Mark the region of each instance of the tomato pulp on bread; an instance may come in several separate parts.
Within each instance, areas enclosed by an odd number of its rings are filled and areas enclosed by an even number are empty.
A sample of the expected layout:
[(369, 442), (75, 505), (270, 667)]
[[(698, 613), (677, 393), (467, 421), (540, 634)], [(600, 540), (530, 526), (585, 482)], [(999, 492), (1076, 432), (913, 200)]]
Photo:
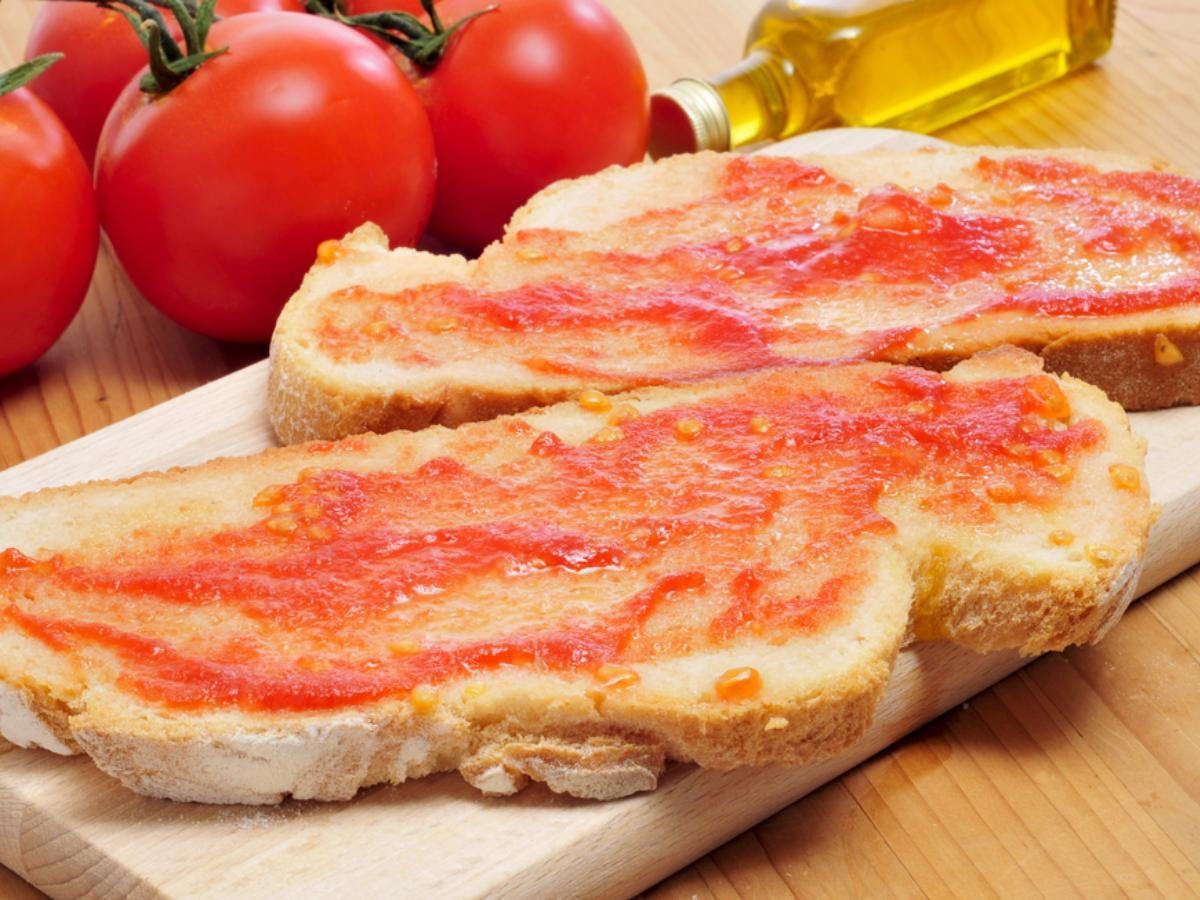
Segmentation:
[(321, 351), (345, 363), (385, 361), (416, 368), (470, 360), (503, 361), (534, 372), (623, 386), (694, 379), (789, 361), (872, 359), (902, 361), (921, 355), (945, 328), (976, 349), (996, 343), (988, 334), (987, 316), (1032, 315), (1046, 328), (1052, 322), (1112, 316), (1195, 303), (1200, 293), (1200, 182), (1160, 172), (1103, 172), (1080, 163), (1045, 157), (980, 158), (949, 180), (917, 188), (853, 186), (821, 168), (793, 159), (754, 155), (722, 162), (711, 190), (691, 202), (629, 216), (588, 231), (521, 229), (483, 254), (469, 283), (432, 283), (388, 294), (353, 286), (323, 299), (315, 336)]
[[(938, 522), (983, 528), (1028, 509), (1054, 510), (1082, 458), (1105, 440), (1100, 423), (1075, 417), (1057, 381), (1046, 375), (962, 383), (920, 369), (869, 367), (776, 370), (703, 388), (688, 403), (627, 402), (591, 391), (570, 423), (545, 432), (516, 416), (445, 433), (459, 451), (413, 457), (416, 435), (373, 437), (296, 447), (279, 456), (308, 466), (288, 481), (260, 485), (235, 511), (244, 520), (195, 534), (143, 533), (117, 553), (61, 548), (55, 553), (9, 550), (0, 555), (0, 614), (12, 625), (96, 673), (109, 667), (120, 684), (148, 700), (182, 708), (325, 709), (392, 697), (507, 666), (619, 682), (656, 660), (765, 640), (781, 644), (840, 622), (865, 586), (873, 550), (897, 539), (893, 508), (907, 509)], [(735, 697), (755, 680), (748, 676), (719, 695)]]

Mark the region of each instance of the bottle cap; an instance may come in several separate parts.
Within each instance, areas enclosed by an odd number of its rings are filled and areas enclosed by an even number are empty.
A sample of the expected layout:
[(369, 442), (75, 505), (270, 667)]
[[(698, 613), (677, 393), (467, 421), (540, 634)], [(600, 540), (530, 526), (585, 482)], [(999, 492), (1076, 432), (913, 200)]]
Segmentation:
[(650, 104), (650, 130), (649, 153), (655, 159), (680, 153), (708, 150), (724, 151), (730, 149), (730, 123), (724, 103), (715, 88), (706, 82), (696, 79), (684, 78), (652, 94)]

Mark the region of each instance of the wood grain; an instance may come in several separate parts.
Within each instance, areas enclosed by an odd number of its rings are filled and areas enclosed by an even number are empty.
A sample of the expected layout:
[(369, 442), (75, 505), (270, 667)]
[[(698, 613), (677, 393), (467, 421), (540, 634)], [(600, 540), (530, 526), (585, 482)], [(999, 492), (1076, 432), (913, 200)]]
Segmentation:
[[(1151, 893), (1194, 897), (1200, 860), (1200, 722), (1200, 580), (1194, 571), (1181, 576), (1134, 609), (1102, 645), (1041, 661), (672, 877), (653, 892), (656, 897), (815, 895), (1077, 894)], [(104, 250), (85, 308), (61, 342), (32, 370), (0, 381), (0, 466), (11, 465), (208, 381), (260, 356), (262, 349), (224, 346), (176, 329), (137, 297)], [(1200, 81), (1200, 7), (1191, 0), (1121, 0), (1116, 47), (1101, 65), (944, 131), (950, 140), (1039, 146), (1082, 145), (1144, 153), (1200, 173), (1200, 120), (1194, 100)], [(678, 76), (716, 70), (737, 58), (744, 28), (760, 0), (609, 0), (634, 35), (655, 86)], [(6, 0), (0, 4), (0, 66), (18, 57), (35, 7), (31, 0)], [(18, 895), (0, 871), (0, 897)]]

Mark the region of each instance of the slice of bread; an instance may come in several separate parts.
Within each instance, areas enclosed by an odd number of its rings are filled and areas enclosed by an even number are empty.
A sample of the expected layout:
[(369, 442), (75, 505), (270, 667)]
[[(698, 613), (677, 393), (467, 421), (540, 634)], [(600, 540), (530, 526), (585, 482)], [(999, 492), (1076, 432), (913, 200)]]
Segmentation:
[(387, 248), (382, 232), (367, 225), (325, 250), (282, 314), (272, 342), (270, 407), (273, 424), (284, 442), (478, 420), (564, 399), (587, 387), (610, 390), (683, 382), (790, 361), (873, 359), (944, 368), (979, 350), (1010, 342), (1040, 353), (1052, 371), (1065, 371), (1097, 385), (1130, 410), (1200, 402), (1200, 182), (1153, 170), (1129, 158), (1092, 152), (962, 148), (807, 158), (701, 154), (619, 169), (549, 187), (516, 214), (503, 241), (489, 247), (478, 261)]
[(486, 793), (511, 793), (532, 778), (574, 795), (606, 799), (653, 787), (665, 758), (718, 767), (810, 760), (846, 748), (864, 731), (905, 636), (1035, 653), (1095, 638), (1130, 599), (1151, 515), (1142, 469), (1143, 449), (1120, 409), (1089, 384), (1042, 374), (1038, 358), (1010, 347), (963, 362), (945, 375), (887, 364), (779, 368), (685, 387), (643, 389), (612, 397), (593, 392), (545, 410), (468, 425), (301, 445), (118, 482), (46, 490), (0, 503), (0, 678), (0, 734), (19, 744), (90, 755), (98, 766), (142, 794), (207, 802), (272, 803), (284, 797), (346, 799), (362, 786), (455, 769)]

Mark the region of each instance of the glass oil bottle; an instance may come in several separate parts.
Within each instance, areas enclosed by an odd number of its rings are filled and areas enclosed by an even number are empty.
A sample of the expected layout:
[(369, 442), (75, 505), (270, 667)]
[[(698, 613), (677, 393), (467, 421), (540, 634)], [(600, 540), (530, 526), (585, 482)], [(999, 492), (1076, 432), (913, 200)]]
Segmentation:
[(929, 132), (1060, 76), (1098, 58), (1110, 47), (1117, 0), (770, 0), (750, 28), (745, 59), (733, 68), (707, 79), (682, 79), (652, 96), (652, 156), (703, 149), (721, 150), (786, 137), (806, 130), (833, 125), (882, 126)]

